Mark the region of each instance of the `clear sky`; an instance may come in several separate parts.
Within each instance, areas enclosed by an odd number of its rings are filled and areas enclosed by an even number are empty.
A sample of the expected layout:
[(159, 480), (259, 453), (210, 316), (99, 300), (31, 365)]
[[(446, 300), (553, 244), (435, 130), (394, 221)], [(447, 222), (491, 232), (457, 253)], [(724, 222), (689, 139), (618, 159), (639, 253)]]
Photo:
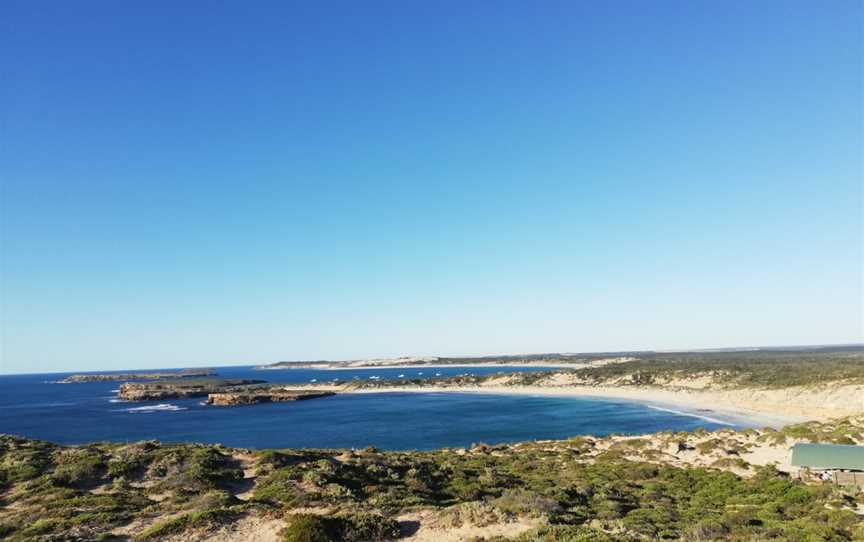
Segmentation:
[(478, 354), (863, 342), (864, 329), (862, 151), (862, 4), (858, 1), (674, 1), (214, 2), (38, 2), (4, 1), (0, 15), (2, 226), (2, 372), (172, 367), (417, 354)]

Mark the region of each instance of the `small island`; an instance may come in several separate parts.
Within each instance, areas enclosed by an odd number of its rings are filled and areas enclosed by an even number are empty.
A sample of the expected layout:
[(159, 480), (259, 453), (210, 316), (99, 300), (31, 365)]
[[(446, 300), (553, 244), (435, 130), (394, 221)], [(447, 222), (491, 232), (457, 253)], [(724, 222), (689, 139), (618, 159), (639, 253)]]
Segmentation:
[(62, 384), (97, 382), (132, 381), (160, 380), (209, 377), (216, 376), (216, 372), (212, 369), (183, 369), (185, 370), (173, 371), (147, 372), (121, 373), (87, 374), (74, 374), (56, 382)]

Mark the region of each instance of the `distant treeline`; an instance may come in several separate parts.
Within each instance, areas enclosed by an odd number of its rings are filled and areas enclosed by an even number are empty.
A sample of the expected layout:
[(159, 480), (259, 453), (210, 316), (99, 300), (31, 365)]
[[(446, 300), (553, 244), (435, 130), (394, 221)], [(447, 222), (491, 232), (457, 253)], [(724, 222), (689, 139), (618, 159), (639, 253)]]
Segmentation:
[[(833, 382), (864, 383), (864, 347), (846, 347), (793, 351), (789, 350), (716, 352), (656, 353), (645, 354), (638, 359), (624, 362), (584, 368), (562, 368), (546, 371), (507, 373), (506, 385), (519, 386), (540, 384), (554, 374), (571, 374), (575, 381), (593, 385), (617, 385), (624, 386), (663, 385), (674, 381), (709, 376), (714, 387), (735, 388), (779, 388), (810, 385), (815, 386)], [(351, 382), (351, 387), (372, 388), (406, 385), (415, 386), (463, 386), (480, 385), (487, 381), (502, 378), (502, 372), (492, 375), (476, 376), (468, 374), (458, 376), (426, 379), (386, 380)]]
[(639, 375), (646, 385), (661, 379), (694, 377), (710, 375), (742, 387), (766, 387), (777, 388), (824, 383), (845, 380), (852, 382), (864, 381), (864, 348), (859, 346), (800, 351), (781, 350), (736, 352), (696, 352), (665, 354), (655, 353), (630, 362), (583, 369), (576, 371), (581, 375), (597, 381), (609, 380), (628, 375)]

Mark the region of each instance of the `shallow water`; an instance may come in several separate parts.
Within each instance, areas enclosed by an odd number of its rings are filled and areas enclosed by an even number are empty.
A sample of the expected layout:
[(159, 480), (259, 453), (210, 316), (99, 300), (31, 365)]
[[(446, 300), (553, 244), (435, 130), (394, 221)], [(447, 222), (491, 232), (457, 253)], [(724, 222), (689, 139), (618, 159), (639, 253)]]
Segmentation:
[[(384, 449), (425, 449), (466, 446), (479, 442), (492, 443), (565, 438), (581, 434), (642, 433), (671, 429), (686, 430), (743, 424), (714, 413), (678, 411), (661, 406), (614, 400), (538, 396), (461, 393), (408, 393), (394, 392), (340, 395), (307, 401), (228, 408), (207, 406), (197, 399), (129, 403), (116, 400), (117, 381), (59, 385), (50, 383), (69, 375), (65, 374), (0, 376), (0, 431), (67, 444), (97, 441), (130, 441), (154, 438), (166, 442), (206, 442), (238, 447), (363, 447), (371, 445)], [(338, 379), (413, 377), (447, 376), (466, 373), (483, 374), (517, 370), (510, 368), (446, 368), (346, 370), (335, 371), (298, 369), (260, 372), (250, 367), (217, 368), (220, 377), (261, 379), (271, 382), (302, 383)]]

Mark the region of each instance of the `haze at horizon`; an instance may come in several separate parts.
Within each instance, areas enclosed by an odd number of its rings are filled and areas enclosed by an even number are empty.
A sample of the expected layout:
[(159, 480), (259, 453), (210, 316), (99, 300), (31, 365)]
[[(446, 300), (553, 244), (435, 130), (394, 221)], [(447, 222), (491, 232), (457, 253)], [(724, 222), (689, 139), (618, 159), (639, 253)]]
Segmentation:
[(507, 2), (261, 4), (188, 5), (91, 2), (45, 6), (7, 3), (2, 45), (0, 196), (2, 373), (252, 364), (289, 359), (335, 359), (421, 355), (607, 351), (864, 342), (864, 231), (862, 181), (862, 8), (859, 2), (831, 2), (831, 9), (809, 2), (658, 3), (650, 13), (637, 3)]

